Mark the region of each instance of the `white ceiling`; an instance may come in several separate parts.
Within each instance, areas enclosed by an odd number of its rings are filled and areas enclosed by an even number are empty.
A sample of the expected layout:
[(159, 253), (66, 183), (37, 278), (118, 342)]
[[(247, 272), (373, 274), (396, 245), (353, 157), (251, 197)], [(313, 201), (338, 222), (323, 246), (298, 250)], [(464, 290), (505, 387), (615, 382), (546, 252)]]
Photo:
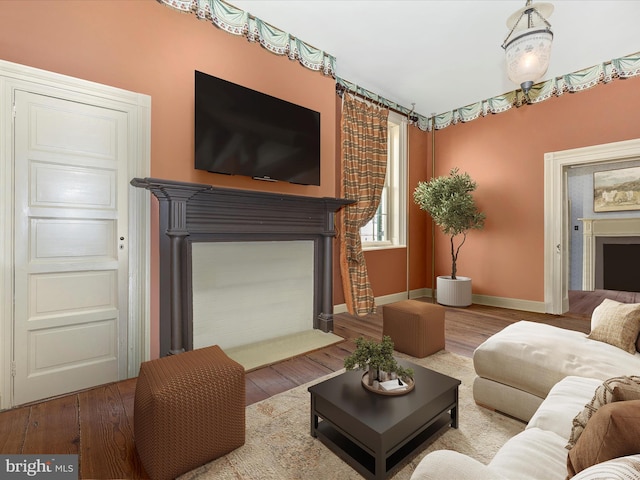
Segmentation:
[[(338, 76), (409, 108), (415, 103), (416, 111), (426, 116), (441, 113), (511, 91), (517, 88), (507, 77), (501, 45), (507, 34), (506, 19), (527, 2), (522, 0), (229, 0), (233, 5), (336, 57), (336, 72)], [(636, 0), (549, 0), (554, 6), (554, 12), (549, 18), (554, 35), (550, 67), (543, 80), (559, 76), (640, 51), (640, 1)]]

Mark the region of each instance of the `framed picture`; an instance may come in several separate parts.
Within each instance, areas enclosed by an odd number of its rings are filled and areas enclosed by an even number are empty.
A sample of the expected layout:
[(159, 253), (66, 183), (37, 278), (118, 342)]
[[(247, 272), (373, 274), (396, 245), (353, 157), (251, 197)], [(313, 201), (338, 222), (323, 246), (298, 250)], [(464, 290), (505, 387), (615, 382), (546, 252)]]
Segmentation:
[(594, 172), (594, 212), (602, 212), (640, 210), (640, 167), (631, 167), (622, 169)]

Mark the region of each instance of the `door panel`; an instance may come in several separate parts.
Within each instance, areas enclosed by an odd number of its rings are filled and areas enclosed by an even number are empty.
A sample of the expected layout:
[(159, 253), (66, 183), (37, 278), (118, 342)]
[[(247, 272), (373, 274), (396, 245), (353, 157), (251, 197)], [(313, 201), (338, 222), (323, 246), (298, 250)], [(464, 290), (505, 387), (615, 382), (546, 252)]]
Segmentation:
[(126, 355), (127, 283), (128, 279), (127, 234), (127, 115), (123, 112), (52, 97), (15, 90), (15, 285), (14, 350), (15, 374), (13, 381), (14, 405), (69, 392), (124, 378), (122, 357)]
[(34, 188), (32, 192), (31, 205), (34, 207), (38, 206), (53, 207), (64, 207), (72, 205), (76, 208), (116, 208), (116, 180), (114, 171), (96, 171), (91, 169), (74, 166), (53, 165), (40, 162), (31, 162), (31, 175), (34, 180)]

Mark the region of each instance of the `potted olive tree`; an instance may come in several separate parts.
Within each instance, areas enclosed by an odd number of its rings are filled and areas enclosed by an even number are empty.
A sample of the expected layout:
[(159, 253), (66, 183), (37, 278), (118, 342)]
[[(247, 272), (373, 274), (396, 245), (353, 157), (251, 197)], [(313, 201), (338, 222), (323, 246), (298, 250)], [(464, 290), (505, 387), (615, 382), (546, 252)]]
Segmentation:
[[(450, 238), (450, 251), (452, 264), (450, 276), (438, 276), (436, 288), (437, 302), (444, 305), (453, 306), (469, 306), (472, 302), (471, 278), (457, 276), (457, 262), (460, 250), (466, 240), (468, 231), (474, 229), (480, 229), (484, 228), (485, 214), (478, 211), (472, 193), (477, 187), (476, 182), (472, 180), (468, 173), (459, 173), (458, 168), (453, 168), (448, 176), (444, 176), (433, 178), (427, 182), (419, 182), (414, 192), (414, 201), (423, 210), (427, 211), (444, 234)], [(456, 241), (457, 236), (461, 236), (461, 240)]]

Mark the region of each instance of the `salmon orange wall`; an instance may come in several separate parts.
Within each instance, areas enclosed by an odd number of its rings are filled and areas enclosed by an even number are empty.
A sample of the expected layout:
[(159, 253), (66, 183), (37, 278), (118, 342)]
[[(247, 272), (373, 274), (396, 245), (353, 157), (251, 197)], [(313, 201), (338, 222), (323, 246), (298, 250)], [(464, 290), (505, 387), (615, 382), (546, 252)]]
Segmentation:
[[(40, 2), (6, 0), (1, 3), (0, 59), (117, 87), (151, 96), (151, 177), (319, 197), (335, 197), (335, 119), (336, 111), (334, 79), (302, 67), (299, 63), (271, 53), (242, 37), (233, 36), (190, 14), (184, 14), (152, 0), (124, 1), (98, 0), (51, 0)], [(284, 183), (259, 182), (245, 177), (229, 177), (195, 170), (193, 166), (194, 136), (194, 70), (199, 70), (318, 111), (321, 115), (321, 186), (303, 186)], [(158, 357), (158, 310), (157, 207), (154, 202), (152, 210), (151, 356)]]
[(432, 132), (423, 132), (412, 126), (409, 130), (409, 163), (408, 186), (408, 222), (409, 234), (408, 239), (409, 253), (409, 290), (416, 290), (431, 286), (431, 253), (432, 243), (431, 220), (427, 213), (421, 210), (413, 200), (413, 192), (420, 181), (424, 181), (431, 177), (431, 152)]
[[(452, 167), (468, 172), (479, 185), (474, 195), (480, 208), (487, 216), (485, 230), (471, 232), (459, 258), (458, 274), (472, 277), (474, 294), (544, 302), (544, 153), (632, 139), (640, 137), (640, 77), (618, 80), (577, 93), (564, 95), (542, 102), (446, 128), (435, 133), (435, 149), (436, 175), (447, 175)], [(438, 231), (436, 243), (436, 275), (450, 275), (449, 241)]]

